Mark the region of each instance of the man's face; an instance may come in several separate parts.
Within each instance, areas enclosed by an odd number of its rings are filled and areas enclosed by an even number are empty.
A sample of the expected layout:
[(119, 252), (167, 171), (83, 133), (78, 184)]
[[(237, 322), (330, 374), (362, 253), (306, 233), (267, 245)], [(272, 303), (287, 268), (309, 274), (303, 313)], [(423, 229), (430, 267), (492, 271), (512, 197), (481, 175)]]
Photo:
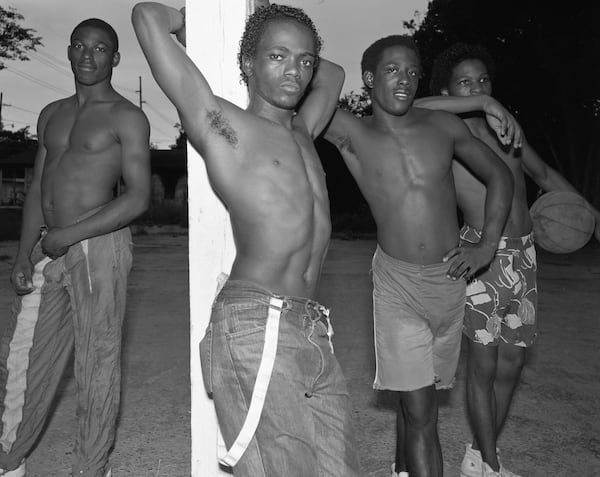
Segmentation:
[(76, 30), (72, 36), (72, 40), (68, 50), (68, 57), (71, 64), (71, 68), (78, 83), (89, 86), (111, 78), (112, 70), (119, 62), (119, 53), (114, 51), (114, 46), (108, 33), (103, 30), (90, 26), (85, 26)]
[(268, 22), (256, 48), (256, 54), (254, 58), (246, 60), (245, 66), (249, 77), (250, 92), (259, 96), (268, 103), (278, 108), (285, 109), (293, 109), (297, 106), (313, 76), (316, 58), (314, 39), (312, 33), (309, 28), (293, 20), (279, 19)]
[(454, 96), (467, 96), (484, 94), (491, 95), (492, 89), (492, 83), (486, 67), (482, 61), (478, 59), (466, 59), (457, 64), (453, 69), (447, 89), (443, 90), (442, 93)]
[(410, 48), (398, 45), (386, 48), (383, 52), (374, 72), (365, 72), (364, 78), (367, 85), (371, 87), (371, 97), (374, 105), (393, 115), (404, 115), (412, 105), (418, 86), (421, 68), (417, 54)]

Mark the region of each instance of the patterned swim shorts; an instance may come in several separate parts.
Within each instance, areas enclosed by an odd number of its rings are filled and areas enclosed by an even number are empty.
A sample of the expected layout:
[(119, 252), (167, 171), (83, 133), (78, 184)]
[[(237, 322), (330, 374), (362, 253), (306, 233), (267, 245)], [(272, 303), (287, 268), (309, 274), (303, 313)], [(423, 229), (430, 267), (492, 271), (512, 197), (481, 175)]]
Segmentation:
[[(537, 315), (536, 254), (532, 234), (516, 238), (501, 237), (494, 259), (489, 266), (468, 283), (463, 333), (475, 343), (497, 345), (501, 341), (518, 346), (527, 347), (533, 344), (537, 335)], [(461, 231), (462, 242), (477, 243), (480, 239), (481, 233), (474, 228), (464, 225)]]

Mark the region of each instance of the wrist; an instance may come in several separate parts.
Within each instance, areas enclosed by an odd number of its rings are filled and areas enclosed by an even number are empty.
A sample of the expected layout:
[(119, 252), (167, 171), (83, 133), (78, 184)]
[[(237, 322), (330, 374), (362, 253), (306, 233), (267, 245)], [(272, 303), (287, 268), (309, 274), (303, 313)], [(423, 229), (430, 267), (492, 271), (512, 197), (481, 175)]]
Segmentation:
[(499, 241), (500, 240), (495, 240), (487, 238), (482, 238), (479, 242), (479, 244), (483, 247), (491, 249), (494, 251), (496, 251), (498, 247)]

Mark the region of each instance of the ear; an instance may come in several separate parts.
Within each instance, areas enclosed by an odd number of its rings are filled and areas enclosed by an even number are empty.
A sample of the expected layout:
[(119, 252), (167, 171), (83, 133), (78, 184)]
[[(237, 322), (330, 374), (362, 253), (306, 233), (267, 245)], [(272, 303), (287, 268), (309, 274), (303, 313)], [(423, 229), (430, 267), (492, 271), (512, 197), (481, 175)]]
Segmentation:
[(447, 88), (443, 88), (440, 90), (441, 94), (441, 95), (445, 96), (449, 96), (449, 92)]
[(112, 66), (113, 68), (117, 66), (120, 62), (120, 54), (119, 52), (115, 52), (113, 55), (112, 62)]
[(372, 72), (370, 71), (365, 71), (362, 76), (364, 84), (370, 89), (372, 89), (373, 88), (374, 76)]
[(252, 58), (245, 55), (244, 54), (242, 61), (242, 68), (244, 72), (248, 78), (252, 76), (253, 76), (253, 60)]

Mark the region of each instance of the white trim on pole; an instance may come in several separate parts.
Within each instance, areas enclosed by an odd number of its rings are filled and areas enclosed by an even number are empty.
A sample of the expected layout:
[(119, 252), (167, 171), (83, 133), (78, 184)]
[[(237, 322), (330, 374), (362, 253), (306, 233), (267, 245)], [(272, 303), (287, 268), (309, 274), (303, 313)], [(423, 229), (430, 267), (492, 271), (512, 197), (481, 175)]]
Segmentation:
[[(221, 272), (229, 273), (235, 251), (228, 214), (209, 184), (204, 163), (198, 153), (188, 144), (189, 232), (190, 337), (191, 409), (191, 477), (216, 477), (230, 475), (219, 469), (217, 457), (217, 440), (218, 430), (213, 402), (208, 398), (203, 384), (198, 347), (210, 317), (211, 306), (217, 287), (217, 278)], [(246, 86), (241, 83), (237, 59), (239, 44), (247, 13), (250, 9), (251, 0), (214, 0), (209, 2), (188, 1), (186, 7), (186, 35), (187, 51), (206, 77), (214, 93), (244, 108), (247, 104)]]

